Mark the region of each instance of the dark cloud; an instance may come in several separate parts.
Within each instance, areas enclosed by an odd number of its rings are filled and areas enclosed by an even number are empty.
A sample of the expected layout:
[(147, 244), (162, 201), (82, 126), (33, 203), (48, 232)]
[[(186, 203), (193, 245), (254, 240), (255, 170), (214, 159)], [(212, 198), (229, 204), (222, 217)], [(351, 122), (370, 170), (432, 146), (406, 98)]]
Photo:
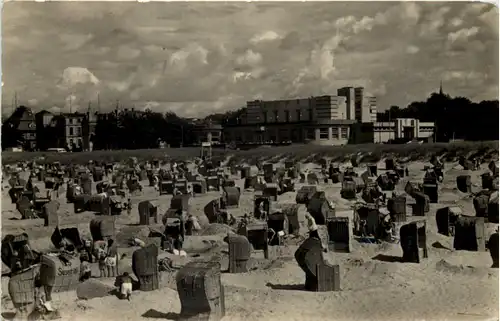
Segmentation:
[(434, 2), (368, 3), (326, 2), (306, 3), (224, 3), (154, 2), (143, 4), (132, 2), (10, 2), (4, 4), (2, 29), (3, 102), (9, 105), (16, 91), (21, 102), (39, 109), (57, 107), (67, 109), (70, 101), (73, 107), (83, 109), (99, 95), (103, 109), (114, 106), (117, 98), (125, 104), (162, 111), (171, 110), (187, 116), (207, 114), (211, 112), (239, 108), (252, 99), (277, 99), (324, 94), (335, 94), (338, 87), (345, 85), (365, 85), (367, 92), (377, 95), (381, 110), (395, 104), (403, 106), (414, 100), (423, 99), (443, 81), (445, 90), (453, 95), (467, 96), (475, 100), (495, 99), (498, 95), (498, 12), (495, 6), (473, 3)]

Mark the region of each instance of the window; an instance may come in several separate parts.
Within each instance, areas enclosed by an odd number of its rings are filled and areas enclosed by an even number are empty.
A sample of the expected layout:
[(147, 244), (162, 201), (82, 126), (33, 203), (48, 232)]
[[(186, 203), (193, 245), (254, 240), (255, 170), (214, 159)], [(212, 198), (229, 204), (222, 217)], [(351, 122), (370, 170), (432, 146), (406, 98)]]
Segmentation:
[(279, 113), (276, 109), (274, 112), (274, 121), (277, 122), (279, 121)]
[(82, 131), (81, 127), (77, 127), (76, 130), (76, 134), (77, 136), (81, 136), (81, 131)]
[(327, 128), (321, 128), (320, 131), (320, 139), (324, 139), (325, 140), (329, 139), (329, 129)]
[(290, 120), (290, 112), (287, 110), (285, 110), (285, 122), (289, 122)]
[(70, 127), (69, 130), (69, 136), (73, 136), (74, 135), (73, 131), (73, 127)]
[(313, 109), (309, 108), (311, 109), (308, 109), (308, 115), (309, 113), (308, 117), (309, 116), (308, 120), (311, 121), (313, 120)]
[(302, 119), (301, 115), (301, 111), (299, 108), (297, 111), (296, 109), (297, 116), (296, 114), (297, 118), (297, 121), (301, 121), (301, 117)]
[(267, 123), (268, 119), (267, 115), (268, 117), (268, 115), (266, 111), (264, 112), (263, 113), (263, 119), (264, 123)]
[(306, 139), (313, 140), (315, 140), (315, 133), (314, 129), (306, 129)]
[(341, 138), (343, 139), (347, 139), (348, 137), (348, 128), (346, 127), (342, 127), (341, 130)]
[(338, 139), (339, 137), (338, 131), (338, 127), (332, 127), (332, 139)]

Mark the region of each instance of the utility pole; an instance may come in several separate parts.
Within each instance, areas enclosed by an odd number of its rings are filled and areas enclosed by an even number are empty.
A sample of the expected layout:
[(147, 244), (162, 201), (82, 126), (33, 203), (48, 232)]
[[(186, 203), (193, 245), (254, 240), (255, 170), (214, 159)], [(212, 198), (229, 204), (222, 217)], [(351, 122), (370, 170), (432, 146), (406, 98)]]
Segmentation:
[(72, 95), (70, 95), (69, 106), (69, 112), (71, 115), (72, 111)]
[(100, 112), (100, 95), (98, 92), (97, 97), (97, 110), (99, 114)]
[(181, 125), (181, 147), (183, 147), (184, 143), (184, 127), (185, 126)]
[(17, 95), (17, 91), (15, 91), (14, 97), (14, 101), (12, 109), (12, 114), (14, 113), (18, 106), (17, 107), (18, 102)]

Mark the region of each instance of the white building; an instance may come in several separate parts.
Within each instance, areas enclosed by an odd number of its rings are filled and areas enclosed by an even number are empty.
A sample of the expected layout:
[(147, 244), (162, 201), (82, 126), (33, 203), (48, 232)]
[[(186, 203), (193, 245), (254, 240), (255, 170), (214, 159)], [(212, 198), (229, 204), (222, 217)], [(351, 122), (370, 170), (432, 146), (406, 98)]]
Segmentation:
[(356, 120), (363, 123), (376, 122), (377, 112), (377, 101), (376, 97), (370, 96), (365, 96), (364, 87), (344, 87), (337, 90), (338, 96), (342, 96), (346, 98), (346, 107), (347, 111), (345, 119)]
[(400, 118), (390, 122), (375, 122), (373, 126), (374, 136), (374, 143), (383, 143), (392, 140), (403, 139), (407, 141), (410, 141), (414, 139), (426, 139), (434, 135), (435, 124), (432, 122), (421, 122), (417, 119), (404, 118)]

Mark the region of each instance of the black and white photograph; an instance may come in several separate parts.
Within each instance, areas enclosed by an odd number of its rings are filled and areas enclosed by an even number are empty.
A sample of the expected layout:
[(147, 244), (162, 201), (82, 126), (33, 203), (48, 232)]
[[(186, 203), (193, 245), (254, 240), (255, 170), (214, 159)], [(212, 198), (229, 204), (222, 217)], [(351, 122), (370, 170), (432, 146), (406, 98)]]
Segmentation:
[(1, 173), (1, 321), (84, 320), (268, 321), (317, 320), (375, 321), (452, 320), (499, 321), (499, 11), (496, 4), (484, 2), (408, 1), (9, 1), (2, 2)]

